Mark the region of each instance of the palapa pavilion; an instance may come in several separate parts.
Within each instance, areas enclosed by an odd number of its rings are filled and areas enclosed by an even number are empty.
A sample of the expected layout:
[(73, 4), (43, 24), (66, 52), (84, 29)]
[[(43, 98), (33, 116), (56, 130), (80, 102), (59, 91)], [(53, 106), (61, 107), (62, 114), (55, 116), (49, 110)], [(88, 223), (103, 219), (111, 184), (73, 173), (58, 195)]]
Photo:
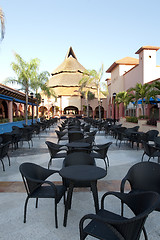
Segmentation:
[[(63, 62), (51, 73), (51, 78), (49, 79), (48, 86), (54, 90), (57, 99), (54, 98), (48, 99), (43, 95), (43, 97), (40, 109), (40, 113), (45, 114), (45, 116), (56, 116), (54, 115), (63, 116), (80, 116), (86, 114), (86, 103), (79, 90), (80, 87), (79, 82), (82, 78), (84, 73), (86, 70), (78, 61), (76, 56), (71, 46), (70, 47)], [(95, 99), (89, 101), (89, 115), (94, 117), (98, 117), (98, 106), (97, 93), (96, 89), (94, 85), (87, 86), (89, 90), (95, 94)], [(105, 102), (103, 98), (107, 99), (101, 94), (101, 107), (102, 117), (105, 117), (106, 115), (104, 108), (106, 109)]]

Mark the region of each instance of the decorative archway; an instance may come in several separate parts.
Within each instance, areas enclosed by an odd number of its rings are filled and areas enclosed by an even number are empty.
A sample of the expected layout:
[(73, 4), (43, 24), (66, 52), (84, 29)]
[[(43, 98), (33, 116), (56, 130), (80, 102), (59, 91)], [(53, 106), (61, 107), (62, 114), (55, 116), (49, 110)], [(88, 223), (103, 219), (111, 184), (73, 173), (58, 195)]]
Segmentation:
[(89, 106), (89, 117), (93, 117), (93, 110), (91, 106)]
[(154, 119), (157, 120), (159, 119), (159, 109), (157, 105), (155, 105), (150, 108), (150, 112), (149, 115), (150, 119)]
[(45, 106), (40, 106), (39, 109), (40, 114), (41, 112), (41, 117), (43, 117), (46, 113), (48, 110)]
[[(99, 107), (98, 105), (95, 109), (95, 116), (93, 117), (98, 118), (99, 118)], [(100, 107), (101, 111), (101, 118), (104, 118), (104, 109), (101, 105)]]
[(4, 118), (8, 118), (8, 106), (6, 102), (7, 101), (2, 101), (2, 103), (3, 109), (2, 114)]
[(69, 115), (75, 115), (79, 113), (79, 111), (77, 107), (73, 106), (66, 106), (68, 107), (64, 108), (64, 114)]

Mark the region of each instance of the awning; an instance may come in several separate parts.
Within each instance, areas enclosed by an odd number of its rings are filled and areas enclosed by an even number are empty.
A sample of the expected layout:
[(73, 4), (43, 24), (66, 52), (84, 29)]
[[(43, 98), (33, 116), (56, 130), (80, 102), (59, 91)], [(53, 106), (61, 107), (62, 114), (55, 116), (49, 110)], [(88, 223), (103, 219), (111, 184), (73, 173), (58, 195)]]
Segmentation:
[(7, 95), (0, 94), (0, 99), (9, 100), (9, 101), (13, 101), (13, 97), (5, 96)]
[[(151, 104), (155, 104), (160, 102), (160, 98), (156, 98), (156, 100), (151, 97), (149, 101)], [(139, 101), (138, 99), (138, 104), (142, 104), (142, 99), (140, 99)], [(145, 103), (145, 98), (143, 100)], [(135, 102), (132, 103), (135, 104)]]
[[(17, 102), (25, 104), (27, 102), (19, 99), (14, 98), (14, 101)], [(28, 105), (32, 105), (32, 103), (30, 102), (28, 102)], [(34, 104), (33, 102), (33, 106), (36, 106), (35, 102)]]

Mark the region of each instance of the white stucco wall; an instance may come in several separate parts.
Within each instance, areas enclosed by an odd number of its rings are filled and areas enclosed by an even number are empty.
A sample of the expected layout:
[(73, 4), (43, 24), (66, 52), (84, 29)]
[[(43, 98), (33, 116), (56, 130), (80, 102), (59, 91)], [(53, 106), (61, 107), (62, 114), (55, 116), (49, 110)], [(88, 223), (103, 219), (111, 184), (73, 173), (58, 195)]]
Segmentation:
[(130, 71), (128, 72), (124, 75), (124, 87), (125, 91), (132, 87), (135, 87), (137, 83), (142, 83), (142, 70), (140, 65), (138, 65), (135, 67)]
[(113, 70), (111, 73), (111, 93), (110, 91), (111, 97), (115, 91), (115, 93), (117, 93), (121, 91), (123, 91), (124, 87), (123, 80), (123, 75), (120, 75), (120, 70), (119, 72), (120, 68), (119, 70), (120, 65), (117, 65)]
[(143, 83), (146, 83), (151, 81), (155, 79), (156, 79), (156, 50), (144, 50), (142, 51), (140, 56), (142, 56), (143, 62)]
[(61, 99), (62, 97), (61, 101), (62, 99), (62, 110), (66, 107), (70, 106), (74, 106), (78, 108), (80, 111), (81, 109), (81, 97), (77, 96), (62, 96)]

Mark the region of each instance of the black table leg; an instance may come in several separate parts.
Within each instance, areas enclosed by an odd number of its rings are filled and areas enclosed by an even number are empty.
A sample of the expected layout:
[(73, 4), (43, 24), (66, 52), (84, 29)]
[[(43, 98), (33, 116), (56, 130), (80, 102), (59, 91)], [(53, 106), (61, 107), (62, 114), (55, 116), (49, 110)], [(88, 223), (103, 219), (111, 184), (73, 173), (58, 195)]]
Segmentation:
[(91, 189), (93, 196), (95, 207), (96, 214), (98, 212), (99, 208), (98, 192), (97, 189), (97, 181), (93, 181), (95, 182), (91, 182)]
[(64, 217), (63, 226), (66, 227), (67, 223), (68, 210), (69, 210), (71, 206), (72, 192), (73, 194), (74, 183), (70, 181), (69, 187), (67, 195), (67, 199), (65, 204), (65, 208)]

